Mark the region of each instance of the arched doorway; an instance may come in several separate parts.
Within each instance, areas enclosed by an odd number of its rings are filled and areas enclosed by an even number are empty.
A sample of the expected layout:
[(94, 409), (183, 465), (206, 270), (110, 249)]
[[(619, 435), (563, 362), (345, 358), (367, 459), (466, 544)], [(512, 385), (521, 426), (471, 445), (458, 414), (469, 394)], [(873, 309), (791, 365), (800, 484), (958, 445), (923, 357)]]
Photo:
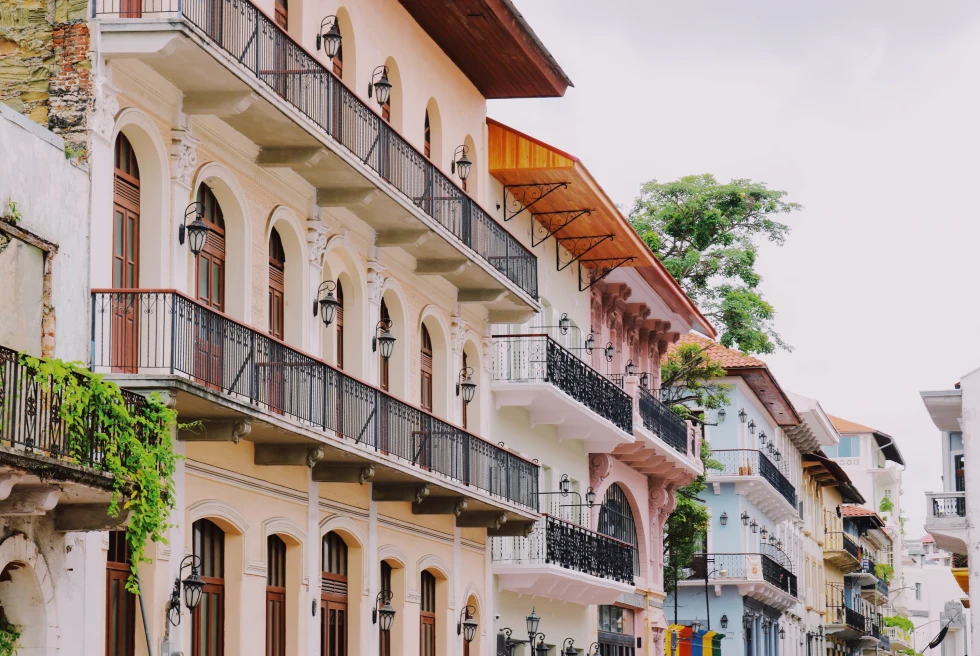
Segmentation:
[[(222, 209), (211, 187), (202, 183), (198, 188), (197, 196), (198, 208), (204, 221), (210, 227), (204, 247), (196, 259), (195, 287), (197, 301), (207, 308), (223, 313), (225, 297), (225, 223)], [(222, 348), (223, 344), (223, 318), (210, 312), (203, 312), (197, 323), (198, 328), (195, 337), (194, 369), (196, 378), (207, 385), (220, 390), (223, 386)]]
[[(380, 575), (380, 591), (387, 594), (392, 594), (392, 577), (393, 567), (386, 561), (382, 561)], [(391, 656), (392, 652), (391, 643), (391, 631), (384, 631), (379, 628), (379, 656)]]
[(332, 531), (325, 534), (322, 541), (322, 576), (320, 609), (321, 613), (320, 626), (321, 652), (322, 656), (347, 656), (348, 645), (348, 546), (340, 535)]
[(281, 238), (278, 232), (274, 227), (270, 233), (269, 248), (269, 326), (270, 334), (280, 340), (284, 340), (284, 308), (285, 286), (284, 287), (286, 257)]
[(132, 656), (135, 652), (136, 596), (124, 588), (131, 572), (130, 563), (130, 551), (126, 536), (126, 531), (109, 531), (109, 546), (107, 555), (106, 574), (106, 656)]
[(266, 656), (285, 656), (286, 646), (286, 543), (277, 535), (268, 535), (267, 540), (267, 575), (266, 598)]
[(201, 559), (201, 575), (205, 583), (202, 598), (192, 617), (192, 656), (223, 656), (225, 637), (224, 633), (225, 617), (225, 533), (219, 526), (207, 519), (199, 519), (193, 523), (193, 553)]
[[(114, 154), (113, 225), (112, 260), (112, 288), (117, 289), (135, 289), (139, 287), (140, 217), (140, 181), (139, 166), (134, 149), (126, 136), (120, 132), (116, 140)], [(113, 371), (119, 373), (136, 373), (139, 330), (139, 303), (127, 295), (123, 294), (115, 297), (112, 304), (112, 355)]]
[(606, 491), (600, 511), (597, 528), (598, 532), (629, 544), (633, 546), (633, 573), (635, 578), (640, 574), (639, 561), (639, 546), (634, 517), (626, 493), (618, 484), (612, 483)]
[(420, 656), (436, 656), (436, 651), (437, 632), (436, 619), (436, 576), (427, 570), (421, 571), (420, 585)]

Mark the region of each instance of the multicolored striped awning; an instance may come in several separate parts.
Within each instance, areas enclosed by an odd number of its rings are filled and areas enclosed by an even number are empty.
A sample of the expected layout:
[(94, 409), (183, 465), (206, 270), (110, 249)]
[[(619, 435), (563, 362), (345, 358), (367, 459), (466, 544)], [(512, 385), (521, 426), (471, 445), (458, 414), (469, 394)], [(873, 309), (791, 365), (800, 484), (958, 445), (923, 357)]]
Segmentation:
[(672, 624), (666, 629), (664, 642), (665, 648), (665, 656), (721, 656), (721, 641), (724, 637), (724, 634), (712, 631), (701, 630), (695, 634), (690, 626)]

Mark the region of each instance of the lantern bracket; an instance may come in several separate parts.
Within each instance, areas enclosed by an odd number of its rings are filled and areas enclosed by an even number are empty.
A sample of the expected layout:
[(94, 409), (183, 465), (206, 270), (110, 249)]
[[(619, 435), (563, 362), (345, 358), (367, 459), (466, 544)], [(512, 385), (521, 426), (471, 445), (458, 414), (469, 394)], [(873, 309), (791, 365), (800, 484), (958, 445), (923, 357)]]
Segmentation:
[(590, 215), (593, 210), (583, 209), (581, 210), (566, 210), (550, 212), (534, 213), (532, 217), (536, 220), (533, 226), (531, 238), (532, 249), (556, 234), (580, 217)]
[[(615, 236), (611, 234), (600, 235), (573, 237), (555, 238), (561, 248), (556, 248), (556, 265), (559, 272), (563, 270), (597, 247), (604, 242), (614, 240)], [(569, 252), (573, 257), (566, 262), (563, 262), (561, 255), (563, 249)]]
[[(580, 291), (585, 291), (604, 278), (621, 266), (633, 261), (636, 257), (630, 256), (629, 257), (611, 258), (604, 258), (588, 260), (579, 260), (579, 285)], [(583, 268), (587, 272), (585, 278), (583, 278)]]
[[(555, 183), (534, 183), (518, 185), (505, 185), (503, 197), (504, 203), (504, 221), (507, 222), (534, 205), (558, 189), (568, 188), (569, 182), (557, 182)], [(509, 203), (507, 199), (508, 193), (512, 199)]]

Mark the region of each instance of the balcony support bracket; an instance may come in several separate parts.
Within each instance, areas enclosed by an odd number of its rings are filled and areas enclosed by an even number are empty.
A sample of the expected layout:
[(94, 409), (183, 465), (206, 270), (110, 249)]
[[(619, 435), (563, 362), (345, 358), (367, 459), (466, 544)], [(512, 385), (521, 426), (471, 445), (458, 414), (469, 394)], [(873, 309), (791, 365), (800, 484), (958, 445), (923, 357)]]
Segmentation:
[(313, 467), (323, 458), (324, 452), (321, 447), (311, 447), (303, 445), (255, 445), (255, 465), (270, 466), (302, 466)]
[(461, 259), (421, 259), (417, 261), (415, 273), (418, 275), (435, 275), (439, 276), (448, 275), (456, 275), (460, 273), (472, 264), (469, 260)]
[[(579, 285), (580, 291), (585, 291), (604, 278), (618, 268), (635, 260), (635, 257), (612, 258), (606, 258), (587, 260), (579, 260)], [(583, 269), (587, 271), (586, 280), (583, 280)], [(589, 284), (584, 284), (587, 280)]]
[(375, 473), (374, 465), (370, 464), (360, 465), (337, 465), (326, 462), (319, 462), (313, 466), (312, 475), (312, 480), (316, 482), (332, 482), (355, 483), (362, 485), (373, 478)]
[[(556, 238), (559, 248), (556, 248), (556, 265), (559, 272), (563, 270), (606, 241), (610, 241), (614, 240), (615, 236), (611, 234), (605, 235), (583, 236), (578, 237)], [(561, 255), (562, 250), (568, 251), (573, 257), (566, 262), (563, 262)]]
[(43, 515), (57, 506), (60, 498), (60, 491), (58, 487), (53, 485), (18, 485), (9, 496), (0, 503), (0, 517), (5, 516)]
[[(535, 183), (519, 185), (505, 185), (503, 197), (504, 203), (504, 221), (507, 222), (534, 205), (558, 189), (568, 188), (569, 182), (558, 182), (556, 183)], [(507, 200), (509, 193), (511, 201)]]
[(204, 420), (178, 432), (178, 439), (187, 442), (231, 442), (237, 444), (251, 432), (251, 423), (247, 421), (212, 421)]
[(419, 503), (428, 496), (430, 492), (430, 484), (388, 484), (375, 483), (372, 487), (372, 500), (380, 502), (406, 502)]
[(507, 521), (506, 514), (489, 511), (472, 511), (465, 512), (457, 516), (456, 523), (457, 527), (473, 527), (477, 528), (484, 527), (495, 530), (499, 530)]
[(85, 532), (115, 530), (127, 525), (131, 515), (131, 511), (120, 508), (120, 511), (116, 517), (109, 517), (109, 504), (91, 503), (93, 504), (75, 504), (58, 506), (55, 512), (55, 529), (60, 532), (81, 531)]
[(530, 535), (534, 527), (534, 522), (520, 522), (510, 521), (497, 528), (490, 527), (487, 532), (488, 537), (526, 537)]
[(592, 210), (568, 210), (538, 213), (532, 216), (536, 220), (533, 225), (531, 238), (532, 248), (539, 245), (565, 228), (578, 218), (590, 215)]
[(428, 497), (419, 502), (413, 503), (412, 510), (413, 515), (452, 515), (458, 518), (462, 512), (466, 510), (467, 504), (466, 498), (460, 497)]

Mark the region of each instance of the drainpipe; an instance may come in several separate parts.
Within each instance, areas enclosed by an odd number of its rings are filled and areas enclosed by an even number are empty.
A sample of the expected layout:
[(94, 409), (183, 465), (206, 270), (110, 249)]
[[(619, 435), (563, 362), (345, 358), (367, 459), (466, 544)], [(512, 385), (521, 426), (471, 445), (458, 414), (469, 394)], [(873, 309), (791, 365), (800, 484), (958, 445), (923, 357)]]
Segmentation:
[(142, 589), (141, 582), (137, 574), (136, 578), (139, 591), (140, 607), (145, 636), (147, 652), (149, 656), (153, 656), (152, 643), (151, 645), (150, 633), (148, 625), (145, 604)]

